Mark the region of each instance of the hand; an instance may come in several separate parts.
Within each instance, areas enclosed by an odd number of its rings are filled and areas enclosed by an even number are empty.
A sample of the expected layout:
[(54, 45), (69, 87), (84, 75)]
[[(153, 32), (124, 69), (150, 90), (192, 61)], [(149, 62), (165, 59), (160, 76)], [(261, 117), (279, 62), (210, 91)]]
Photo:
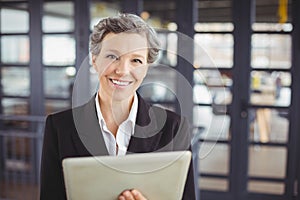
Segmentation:
[(121, 193), (118, 197), (118, 200), (147, 200), (138, 190), (134, 189), (130, 190), (126, 190)]

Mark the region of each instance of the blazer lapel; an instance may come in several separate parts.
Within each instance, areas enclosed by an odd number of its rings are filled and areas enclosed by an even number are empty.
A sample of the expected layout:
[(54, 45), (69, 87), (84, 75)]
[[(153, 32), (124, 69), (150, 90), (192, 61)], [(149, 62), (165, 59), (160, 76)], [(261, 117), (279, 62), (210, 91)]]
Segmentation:
[(73, 133), (73, 140), (77, 149), (79, 154), (84, 155), (88, 152), (93, 156), (108, 155), (108, 151), (106, 147), (102, 133), (98, 122), (94, 98), (92, 98), (88, 103), (80, 107), (73, 109), (73, 119), (77, 133)]
[(138, 108), (136, 121), (134, 134), (131, 138), (127, 151), (128, 154), (133, 153), (140, 153), (151, 152), (157, 150), (162, 132), (163, 127), (165, 123), (166, 118), (166, 113), (163, 109), (156, 107), (150, 105), (150, 104), (146, 103), (144, 99), (138, 94)]
[[(143, 153), (156, 151), (159, 147), (159, 144), (166, 118), (167, 118), (165, 110), (148, 104), (138, 93), (138, 108), (136, 121), (134, 135), (131, 137), (127, 151), (127, 154), (134, 153)], [(75, 126), (76, 131), (72, 134), (73, 140), (79, 155), (84, 156), (92, 155), (93, 156), (104, 155), (108, 155), (108, 151), (105, 144), (104, 140), (98, 121), (96, 112), (96, 108), (94, 98), (92, 98), (88, 103), (84, 105), (77, 108), (73, 109), (73, 119)]]

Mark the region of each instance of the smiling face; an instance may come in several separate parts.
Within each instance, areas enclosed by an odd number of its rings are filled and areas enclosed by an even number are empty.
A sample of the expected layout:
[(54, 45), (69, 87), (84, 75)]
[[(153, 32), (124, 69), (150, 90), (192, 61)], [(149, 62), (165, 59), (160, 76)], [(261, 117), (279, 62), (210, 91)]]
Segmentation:
[(148, 68), (147, 58), (148, 52), (147, 39), (145, 36), (135, 33), (120, 33), (118, 34), (110, 33), (106, 35), (101, 43), (101, 49), (99, 55), (92, 55), (92, 63), (98, 74), (99, 80), (99, 92), (102, 100), (121, 101), (126, 100), (130, 101), (133, 97), (134, 93), (141, 84), (147, 72)]

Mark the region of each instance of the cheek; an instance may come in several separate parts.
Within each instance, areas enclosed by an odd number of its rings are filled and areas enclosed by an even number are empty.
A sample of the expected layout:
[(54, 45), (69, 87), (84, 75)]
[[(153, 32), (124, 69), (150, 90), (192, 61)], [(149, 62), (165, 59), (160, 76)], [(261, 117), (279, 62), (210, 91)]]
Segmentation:
[(148, 70), (148, 66), (142, 66), (138, 67), (132, 71), (132, 75), (133, 75), (135, 79), (139, 80), (143, 80), (144, 79), (146, 75)]
[(103, 75), (111, 73), (113, 70), (112, 64), (108, 62), (98, 62), (96, 65), (96, 69), (99, 77), (103, 76)]

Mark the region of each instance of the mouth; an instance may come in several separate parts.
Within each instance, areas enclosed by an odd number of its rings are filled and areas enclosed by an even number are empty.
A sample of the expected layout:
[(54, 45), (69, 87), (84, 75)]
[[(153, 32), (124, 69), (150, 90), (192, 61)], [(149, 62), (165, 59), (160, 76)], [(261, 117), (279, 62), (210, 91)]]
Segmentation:
[(133, 82), (131, 81), (120, 80), (114, 79), (109, 78), (109, 79), (115, 86), (124, 87), (129, 85)]

